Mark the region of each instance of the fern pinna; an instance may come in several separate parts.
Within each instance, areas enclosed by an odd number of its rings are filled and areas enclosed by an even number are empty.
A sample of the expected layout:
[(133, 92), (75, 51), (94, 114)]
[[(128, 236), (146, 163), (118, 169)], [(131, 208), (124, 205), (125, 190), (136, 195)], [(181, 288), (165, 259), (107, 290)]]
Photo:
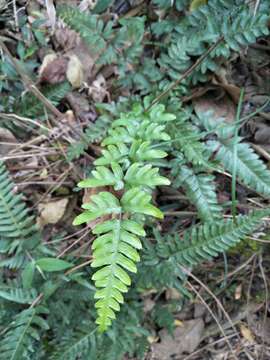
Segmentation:
[(159, 169), (151, 165), (152, 161), (166, 157), (167, 153), (162, 150), (151, 148), (154, 142), (171, 139), (165, 131), (166, 122), (176, 119), (174, 115), (166, 113), (163, 105), (157, 105), (145, 114), (142, 106), (136, 105), (130, 113), (121, 115), (119, 119), (115, 120), (102, 144), (105, 148), (102, 152), (102, 156), (95, 161), (96, 168), (92, 173), (92, 177), (79, 183), (79, 187), (86, 188), (110, 186), (115, 190), (101, 191), (95, 195), (91, 196), (90, 203), (82, 204), (85, 211), (74, 220), (74, 224), (79, 225), (99, 218), (99, 223), (93, 227), (93, 233), (98, 235), (93, 244), (93, 261), (91, 265), (94, 268), (100, 268), (93, 276), (97, 290), (95, 294), (98, 317), (96, 321), (101, 331), (105, 331), (115, 317), (115, 312), (120, 310), (119, 303), (123, 303), (122, 293), (126, 293), (131, 282), (127, 271), (136, 272), (136, 263), (140, 258), (137, 250), (141, 249), (142, 245), (139, 237), (146, 236), (143, 227), (145, 214), (159, 218), (163, 217), (162, 212), (151, 203), (151, 190), (159, 185), (169, 185), (170, 181), (159, 174)]

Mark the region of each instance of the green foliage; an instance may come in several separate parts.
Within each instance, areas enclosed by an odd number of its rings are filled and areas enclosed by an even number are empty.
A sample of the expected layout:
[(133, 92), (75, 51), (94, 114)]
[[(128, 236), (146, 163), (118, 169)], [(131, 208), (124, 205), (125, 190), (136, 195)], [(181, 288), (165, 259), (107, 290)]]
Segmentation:
[(100, 142), (104, 138), (111, 123), (111, 119), (108, 116), (104, 115), (98, 118), (94, 123), (90, 123), (84, 131), (82, 139), (73, 143), (68, 147), (67, 154), (68, 160), (71, 161), (75, 159), (80, 157), (87, 149), (90, 144)]
[[(93, 149), (88, 144), (101, 143), (101, 154), (95, 161), (91, 176), (79, 182), (79, 187), (94, 189), (90, 198), (82, 207), (84, 211), (74, 220), (74, 224), (88, 224), (93, 234), (91, 267), (86, 266), (71, 250), (58, 257), (67, 245), (63, 239), (42, 240), (31, 216), (2, 162), (0, 166), (0, 266), (5, 268), (0, 275), (0, 359), (63, 360), (121, 360), (126, 357), (142, 359), (148, 349), (149, 326), (155, 324), (173, 331), (174, 308), (171, 303), (162, 304), (163, 296), (159, 297), (150, 313), (145, 312), (142, 295), (157, 292), (159, 296), (167, 288), (175, 288), (184, 295), (177, 303), (178, 309), (190, 295), (185, 286), (189, 271), (225, 252), (257, 229), (270, 211), (260, 211), (223, 220), (223, 204), (218, 201), (215, 172), (225, 170), (232, 172), (235, 165), (237, 180), (265, 197), (269, 197), (269, 170), (244, 140), (234, 136), (235, 126), (213, 118), (210, 112), (194, 115), (193, 108), (181, 104), (181, 94), (189, 95), (191, 84), (207, 80), (209, 72), (217, 70), (223, 61), (267, 32), (268, 1), (261, 1), (255, 16), (245, 1), (212, 0), (190, 12), (191, 1), (181, 0), (170, 1), (156, 0), (150, 1), (156, 10), (162, 9), (162, 20), (153, 22), (151, 17), (125, 17), (108, 21), (98, 7), (113, 2), (101, 0), (91, 13), (64, 6), (58, 9), (59, 15), (69, 27), (78, 32), (96, 59), (95, 65), (100, 72), (106, 64), (114, 68), (118, 80), (112, 84), (113, 97), (117, 97), (119, 84), (130, 96), (116, 103), (97, 105), (98, 119), (85, 128), (82, 138), (67, 148), (70, 161)], [(23, 88), (11, 64), (1, 55), (0, 85), (2, 90), (1, 111), (41, 119), (45, 117), (43, 105), (27, 93), (22, 96)], [(188, 221), (170, 217), (163, 227), (152, 218), (162, 219), (163, 215), (157, 204), (161, 204), (165, 208), (183, 208), (177, 199), (169, 204), (163, 203), (159, 196), (170, 183), (169, 176), (175, 192), (184, 192), (188, 201), (196, 207), (198, 214)], [(222, 35), (225, 39), (185, 82), (169, 93), (163, 103), (150, 108), (150, 98), (146, 98), (142, 106), (142, 95), (151, 93), (151, 100), (188, 69)], [(19, 60), (30, 74), (38, 65), (30, 60), (37, 46), (24, 40), (16, 49)], [(40, 91), (57, 106), (70, 87), (65, 83)], [(45, 35), (34, 26), (33, 36), (46, 43)], [(106, 334), (97, 333), (95, 321), (101, 331), (106, 330)]]
[[(169, 185), (170, 181), (158, 174), (158, 168), (152, 167), (150, 161), (167, 156), (164, 151), (151, 149), (150, 145), (155, 141), (166, 140), (170, 138), (164, 130), (166, 122), (174, 120), (175, 116), (164, 112), (164, 106), (160, 105), (153, 107), (149, 113), (145, 113), (142, 106), (136, 105), (133, 110), (113, 122), (107, 136), (102, 142), (103, 146), (107, 146), (110, 158), (115, 157), (108, 166), (100, 165), (100, 160), (103, 164), (109, 159), (106, 152), (102, 152), (104, 156), (95, 161), (96, 170), (92, 171), (92, 177), (81, 182), (77, 185), (85, 188), (109, 186), (113, 186), (116, 191), (124, 192), (116, 196), (109, 192), (102, 191), (95, 195), (91, 196), (90, 203), (82, 204), (85, 211), (75, 219), (74, 224), (78, 225), (100, 218), (100, 223), (93, 227), (93, 233), (99, 236), (93, 242), (93, 256), (94, 260), (91, 264), (92, 268), (101, 267), (92, 277), (98, 290), (94, 293), (97, 300), (96, 306), (98, 314), (97, 323), (101, 331), (105, 331), (111, 324), (111, 320), (115, 318), (115, 312), (120, 310), (119, 303), (123, 303), (123, 297), (121, 293), (126, 293), (131, 282), (127, 271), (135, 273), (137, 271), (135, 263), (139, 261), (140, 257), (137, 251), (142, 247), (139, 237), (145, 236), (145, 232), (142, 226), (144, 220), (137, 221), (137, 215), (149, 215), (159, 218), (163, 217), (161, 211), (151, 204), (151, 196), (148, 191), (158, 185)], [(118, 149), (122, 147), (125, 151), (114, 153), (117, 144)], [(106, 221), (102, 217), (110, 215), (111, 219)]]
[(177, 177), (174, 183), (177, 186), (182, 186), (187, 195), (189, 199), (197, 208), (200, 219), (205, 222), (216, 221), (221, 218), (222, 209), (217, 200), (216, 190), (214, 182), (214, 176), (206, 174), (201, 173), (197, 173), (192, 169), (183, 165), (179, 170)]
[(1, 253), (5, 254), (8, 256), (17, 255), (26, 249), (30, 249), (40, 240), (40, 236), (35, 224), (33, 216), (29, 216), (29, 214), (25, 204), (22, 200), (22, 196), (15, 193), (15, 185), (11, 180), (8, 172), (5, 167), (2, 161), (0, 164), (0, 223), (1, 249)]
[(203, 81), (207, 80), (207, 71), (216, 71), (219, 67), (220, 57), (227, 58), (231, 55), (231, 51), (240, 51), (242, 47), (254, 42), (259, 37), (269, 33), (267, 24), (269, 18), (266, 14), (266, 4), (260, 6), (255, 16), (250, 10), (248, 4), (244, 5), (242, 1), (229, 0), (231, 1), (214, 0), (205, 5), (199, 7), (189, 15), (185, 16), (174, 28), (169, 39), (168, 48), (167, 52), (162, 52), (158, 62), (162, 70), (173, 80), (179, 78), (194, 62), (194, 57), (198, 57), (206, 51), (208, 46), (216, 42), (219, 38), (223, 37), (224, 39), (205, 61), (193, 72), (190, 81), (195, 84), (199, 81)]
[(30, 359), (35, 352), (34, 343), (40, 340), (38, 329), (41, 328), (48, 330), (48, 325), (40, 315), (45, 311), (41, 308), (34, 309), (30, 308), (22, 311), (15, 316), (8, 329), (7, 332), (0, 342), (0, 359), (3, 360), (9, 359), (12, 360), (23, 360)]
[(270, 172), (262, 161), (254, 151), (249, 144), (241, 142), (243, 139), (239, 137), (232, 137), (234, 130), (233, 126), (229, 124), (225, 124), (223, 119), (219, 119), (214, 121), (211, 120), (211, 112), (204, 113), (198, 113), (198, 121), (204, 126), (206, 130), (216, 134), (219, 138), (216, 140), (210, 140), (206, 143), (208, 148), (214, 155), (216, 160), (227, 170), (232, 173), (235, 165), (237, 178), (250, 188), (264, 196), (269, 197), (270, 193)]
[(123, 19), (119, 21), (120, 28), (116, 31), (114, 28), (115, 24), (113, 21), (109, 21), (105, 24), (101, 18), (98, 15), (80, 12), (77, 8), (73, 8), (66, 5), (58, 6), (58, 13), (62, 20), (71, 28), (79, 33), (81, 37), (88, 46), (91, 52), (95, 54), (98, 59), (97, 63), (101, 65), (108, 64), (115, 64), (117, 65), (120, 78), (124, 76), (129, 70), (128, 64), (137, 62), (142, 52), (141, 42), (144, 35), (144, 19), (135, 17), (128, 19)]
[[(270, 197), (270, 172), (267, 168), (265, 164), (260, 160), (258, 156), (253, 150), (247, 143), (241, 143), (242, 138), (238, 138), (236, 143), (234, 139), (229, 141), (226, 144), (212, 141), (209, 145), (212, 151), (218, 151), (215, 155), (216, 159), (220, 161), (223, 165), (225, 169), (231, 172), (233, 171), (234, 161), (236, 162), (236, 172), (239, 179), (246, 185), (257, 192), (265, 196)], [(236, 158), (234, 158), (234, 152), (236, 148)]]
[(185, 231), (181, 237), (177, 233), (173, 235), (168, 234), (163, 236), (155, 231), (156, 239), (156, 243), (148, 243), (144, 251), (142, 259), (144, 265), (138, 280), (138, 284), (143, 288), (159, 288), (163, 286), (168, 286), (176, 288), (185, 295), (189, 296), (186, 290), (183, 286), (186, 276), (185, 270), (189, 270), (204, 261), (209, 261), (221, 253), (236, 245), (249, 234), (256, 230), (264, 217), (268, 216), (269, 210), (265, 211), (258, 211), (245, 216), (240, 216), (234, 221), (233, 219), (225, 220), (218, 220), (218, 222), (206, 223), (202, 225), (195, 226)]
[[(44, 106), (41, 101), (37, 99), (34, 95), (26, 93), (17, 103), (15, 108), (17, 113), (23, 116), (33, 118), (35, 119), (40, 118), (44, 118), (45, 115), (44, 110)], [(57, 106), (60, 102), (71, 89), (71, 88), (68, 82), (64, 82), (56, 85), (51, 85), (43, 88), (42, 91), (43, 95), (54, 105)]]

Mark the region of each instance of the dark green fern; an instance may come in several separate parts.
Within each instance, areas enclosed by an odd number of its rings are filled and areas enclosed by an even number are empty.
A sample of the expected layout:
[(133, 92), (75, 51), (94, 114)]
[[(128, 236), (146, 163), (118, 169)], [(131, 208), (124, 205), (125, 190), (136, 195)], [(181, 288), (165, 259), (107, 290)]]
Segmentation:
[(34, 222), (34, 217), (29, 215), (28, 209), (22, 199), (22, 195), (15, 192), (15, 186), (11, 179), (9, 174), (3, 162), (0, 162), (0, 226), (1, 248), (1, 253), (6, 254), (7, 259), (1, 261), (4, 266), (6, 261), (13, 263), (13, 265), (9, 264), (9, 268), (15, 265), (22, 265), (20, 260), (18, 261), (22, 252), (26, 249), (30, 249), (36, 245), (40, 240), (40, 235)]

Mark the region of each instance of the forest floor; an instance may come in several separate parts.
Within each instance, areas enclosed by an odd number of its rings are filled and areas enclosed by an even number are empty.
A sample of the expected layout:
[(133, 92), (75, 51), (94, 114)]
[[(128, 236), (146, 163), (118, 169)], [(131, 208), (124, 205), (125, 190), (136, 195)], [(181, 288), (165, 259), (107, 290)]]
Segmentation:
[[(91, 255), (89, 229), (83, 227), (79, 230), (72, 225), (73, 217), (78, 214), (82, 198), (87, 199), (93, 193), (77, 191), (76, 185), (85, 175), (100, 152), (100, 142), (92, 143), (82, 151), (80, 142), (82, 131), (100, 115), (96, 103), (110, 103), (130, 94), (130, 90), (114, 87), (114, 79), (118, 76), (113, 67), (107, 66), (97, 72), (95, 59), (69, 29), (61, 26), (61, 22), (56, 15), (53, 1), (13, 1), (14, 7), (8, 15), (8, 22), (1, 17), (0, 41), (2, 74), (0, 74), (0, 86), (5, 104), (0, 103), (0, 120), (10, 125), (0, 127), (0, 160), (4, 161), (16, 185), (16, 192), (25, 194), (23, 198), (36, 218), (37, 224), (42, 230), (43, 242), (48, 244), (60, 236), (63, 240), (57, 244), (58, 259), (67, 254), (76, 258), (80, 270), (90, 265)], [(212, 261), (204, 263), (191, 274), (188, 285), (196, 294), (192, 301), (182, 303), (181, 295), (173, 288), (157, 293), (149, 291), (142, 294), (141, 298), (146, 314), (152, 309), (155, 303), (163, 304), (178, 301), (180, 305), (173, 318), (173, 337), (165, 326), (152, 323), (152, 335), (148, 337), (148, 350), (144, 359), (181, 360), (270, 359), (269, 274), (270, 270), (269, 237), (266, 224), (259, 232), (225, 254)], [(266, 36), (229, 60), (223, 72), (213, 80), (195, 86), (184, 102), (198, 109), (212, 109), (214, 119), (222, 117), (231, 124), (236, 117), (239, 95), (243, 88), (245, 95), (241, 111), (245, 114), (260, 108), (269, 101), (270, 81), (270, 38)], [(247, 121), (241, 129), (241, 134), (266, 164), (270, 164), (270, 103)], [(176, 210), (168, 207), (163, 228), (175, 221), (190, 223), (195, 210), (180, 189), (177, 193), (181, 206)], [(17, 96), (32, 96), (42, 109), (42, 121), (17, 111), (13, 106)], [(250, 204), (260, 205), (261, 198), (250, 194), (244, 186), (237, 184), (238, 209), (248, 209)], [(67, 90), (62, 98), (54, 103), (39, 91), (48, 85), (53, 86), (67, 82)], [(230, 178), (222, 174), (217, 174), (218, 200), (225, 202), (230, 200)], [(140, 16), (141, 2), (137, 2), (131, 6), (128, 2), (119, 3), (115, 16)], [(170, 201), (176, 194), (166, 189), (158, 196), (162, 204)], [(75, 0), (68, 0), (69, 5), (77, 6), (79, 2)], [(86, 1), (82, 1), (80, 7), (89, 6)], [(43, 17), (47, 21), (45, 25), (38, 21)], [(74, 151), (80, 152), (78, 157), (74, 156)], [(263, 233), (263, 239), (257, 238)]]

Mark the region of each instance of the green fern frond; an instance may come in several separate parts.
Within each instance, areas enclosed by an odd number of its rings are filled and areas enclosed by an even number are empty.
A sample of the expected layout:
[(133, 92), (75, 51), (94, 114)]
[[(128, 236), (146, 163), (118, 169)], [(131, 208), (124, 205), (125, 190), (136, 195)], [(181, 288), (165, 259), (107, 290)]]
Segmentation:
[(195, 226), (185, 232), (181, 238), (178, 234), (172, 235), (169, 234), (164, 236), (155, 231), (157, 242), (153, 244), (149, 243), (145, 249), (142, 260), (142, 264), (140, 269), (139, 284), (147, 288), (165, 286), (177, 288), (180, 292), (189, 297), (190, 295), (184, 287), (184, 283), (186, 279), (186, 274), (181, 270), (181, 266), (189, 269), (205, 261), (211, 260), (218, 255), (239, 243), (244, 238), (255, 231), (261, 224), (263, 218), (269, 215), (269, 210), (257, 211), (245, 216), (240, 215), (235, 220), (231, 219), (227, 220), (219, 220), (216, 222)]
[(108, 165), (113, 162), (117, 162), (121, 163), (125, 160), (129, 153), (129, 149), (124, 143), (120, 143), (118, 144), (113, 145), (109, 145), (108, 144), (107, 149), (103, 149), (101, 152), (103, 156), (95, 160), (94, 164), (97, 165)]
[[(25, 254), (21, 253), (8, 258), (1, 260), (0, 261), (0, 268), (3, 267), (5, 267), (13, 270), (23, 268), (24, 265), (27, 261), (27, 257)], [(8, 249), (10, 246), (10, 241), (1, 239), (1, 241), (6, 241)], [(1, 254), (1, 250), (0, 252)], [(5, 253), (4, 251), (3, 253)]]
[(176, 181), (178, 186), (181, 185), (184, 189), (189, 199), (196, 207), (198, 211), (199, 216), (203, 222), (212, 222), (221, 219), (222, 207), (218, 204), (215, 185), (214, 182), (214, 176), (201, 173), (197, 173), (192, 169), (185, 166), (182, 166), (179, 170), (178, 176)]
[(176, 257), (179, 265), (188, 266), (193, 266), (200, 263), (205, 260), (211, 260), (212, 258), (234, 246), (242, 240), (246, 236), (253, 233), (259, 226), (263, 218), (269, 214), (268, 210), (264, 211), (257, 211), (249, 215), (243, 216), (239, 215), (235, 221), (232, 219), (220, 221), (217, 223), (209, 223), (195, 227), (185, 232), (182, 241), (176, 238), (167, 246), (158, 248), (161, 254)]
[[(34, 95), (30, 94), (26, 94), (16, 105), (16, 112), (23, 116), (33, 118), (44, 117), (44, 106)], [(64, 82), (56, 85), (51, 85), (43, 88), (42, 91), (43, 95), (55, 106), (59, 105), (60, 102), (66, 95), (71, 89), (71, 87), (68, 82)]]
[(9, 254), (21, 252), (23, 248), (29, 248), (39, 241), (39, 234), (36, 226), (33, 221), (33, 217), (29, 215), (25, 204), (22, 200), (22, 195), (14, 192), (15, 185), (11, 180), (8, 172), (5, 167), (4, 163), (0, 161), (0, 235), (6, 243), (6, 249), (5, 253)]
[[(87, 127), (84, 132), (83, 137), (80, 141), (77, 141), (68, 146), (67, 153), (67, 157), (69, 161), (71, 161), (79, 157), (84, 154), (90, 144), (100, 142), (106, 135), (109, 128), (111, 124), (111, 119), (105, 115), (101, 115), (95, 122), (91, 122)], [(101, 164), (104, 165), (106, 164)]]
[(33, 289), (23, 289), (11, 287), (10, 286), (0, 285), (0, 298), (13, 302), (21, 304), (30, 304), (34, 301), (37, 296), (37, 292)]
[(106, 43), (110, 38), (112, 31), (113, 22), (108, 22), (106, 26), (103, 21), (96, 15), (90, 14), (86, 12), (80, 12), (79, 8), (71, 7), (66, 5), (62, 5), (57, 8), (58, 14), (63, 21), (74, 30), (79, 33), (81, 37), (89, 47), (94, 54), (98, 54), (103, 51), (106, 47)]
[(55, 360), (78, 360), (76, 359), (81, 358), (84, 356), (88, 356), (88, 358), (92, 358), (94, 359), (96, 348), (96, 336), (94, 331), (93, 330), (89, 332), (89, 333), (81, 335), (78, 339), (74, 340), (70, 345), (70, 343), (62, 349), (58, 349), (57, 353), (53, 355), (52, 359)]
[(0, 342), (0, 360), (23, 360), (30, 359), (34, 353), (34, 343), (40, 340), (39, 331), (38, 333), (37, 328), (48, 330), (48, 325), (38, 313), (43, 310), (31, 308), (21, 312), (17, 315), (11, 323), (7, 332), (2, 338)]
[[(74, 221), (76, 225), (84, 223), (100, 218), (101, 223), (93, 227), (93, 233), (98, 235), (93, 244), (93, 261), (91, 266), (100, 268), (93, 276), (97, 290), (95, 296), (98, 300), (96, 304), (98, 314), (97, 323), (101, 331), (105, 331), (110, 325), (115, 316), (115, 312), (120, 310), (119, 304), (124, 302), (122, 293), (126, 293), (131, 280), (127, 272), (137, 272), (136, 264), (140, 258), (137, 251), (142, 247), (139, 237), (146, 236), (143, 227), (143, 218), (138, 222), (138, 216), (149, 215), (158, 218), (163, 218), (162, 212), (151, 203), (152, 197), (148, 190), (158, 185), (169, 185), (169, 180), (159, 175), (158, 169), (151, 165), (151, 161), (165, 157), (167, 152), (151, 148), (153, 140), (158, 141), (168, 139), (164, 124), (175, 119), (174, 115), (165, 113), (165, 108), (161, 105), (156, 105), (146, 115), (142, 106), (135, 105), (131, 113), (121, 115), (120, 119), (114, 121), (108, 133), (108, 137), (103, 140), (102, 144), (108, 148), (103, 151), (103, 156), (95, 162), (97, 168), (92, 173), (92, 177), (78, 184), (82, 187), (88, 187), (113, 186), (118, 193), (114, 194), (103, 191), (90, 197), (90, 203), (81, 205), (86, 211), (79, 215)], [(104, 216), (112, 218), (104, 221)], [(118, 158), (119, 162), (109, 161)]]
[[(235, 160), (236, 173), (237, 177), (247, 186), (264, 196), (270, 197), (270, 172), (264, 163), (247, 143), (241, 143), (242, 138), (238, 138), (236, 144), (234, 139), (226, 142), (222, 142), (214, 141), (209, 142), (209, 148), (215, 153), (215, 157), (224, 167), (224, 168), (232, 173), (234, 166), (234, 162)], [(234, 151), (236, 146), (236, 152)]]
[(211, 54), (197, 68), (189, 79), (185, 83), (191, 82), (194, 84), (207, 80), (207, 70), (214, 72), (219, 68), (219, 61), (215, 60), (221, 57), (228, 58), (232, 51), (240, 51), (242, 47), (255, 42), (258, 37), (269, 34), (268, 25), (269, 17), (267, 14), (269, 10), (269, 6), (259, 6), (255, 16), (247, 4), (233, 0), (224, 1), (222, 0), (212, 0), (206, 5), (201, 6), (184, 17), (178, 24), (171, 33), (166, 52), (162, 52), (158, 61), (164, 73), (172, 79), (175, 80), (189, 68), (194, 61), (194, 57), (201, 56), (211, 44), (215, 43), (219, 38), (223, 37), (223, 40)]

